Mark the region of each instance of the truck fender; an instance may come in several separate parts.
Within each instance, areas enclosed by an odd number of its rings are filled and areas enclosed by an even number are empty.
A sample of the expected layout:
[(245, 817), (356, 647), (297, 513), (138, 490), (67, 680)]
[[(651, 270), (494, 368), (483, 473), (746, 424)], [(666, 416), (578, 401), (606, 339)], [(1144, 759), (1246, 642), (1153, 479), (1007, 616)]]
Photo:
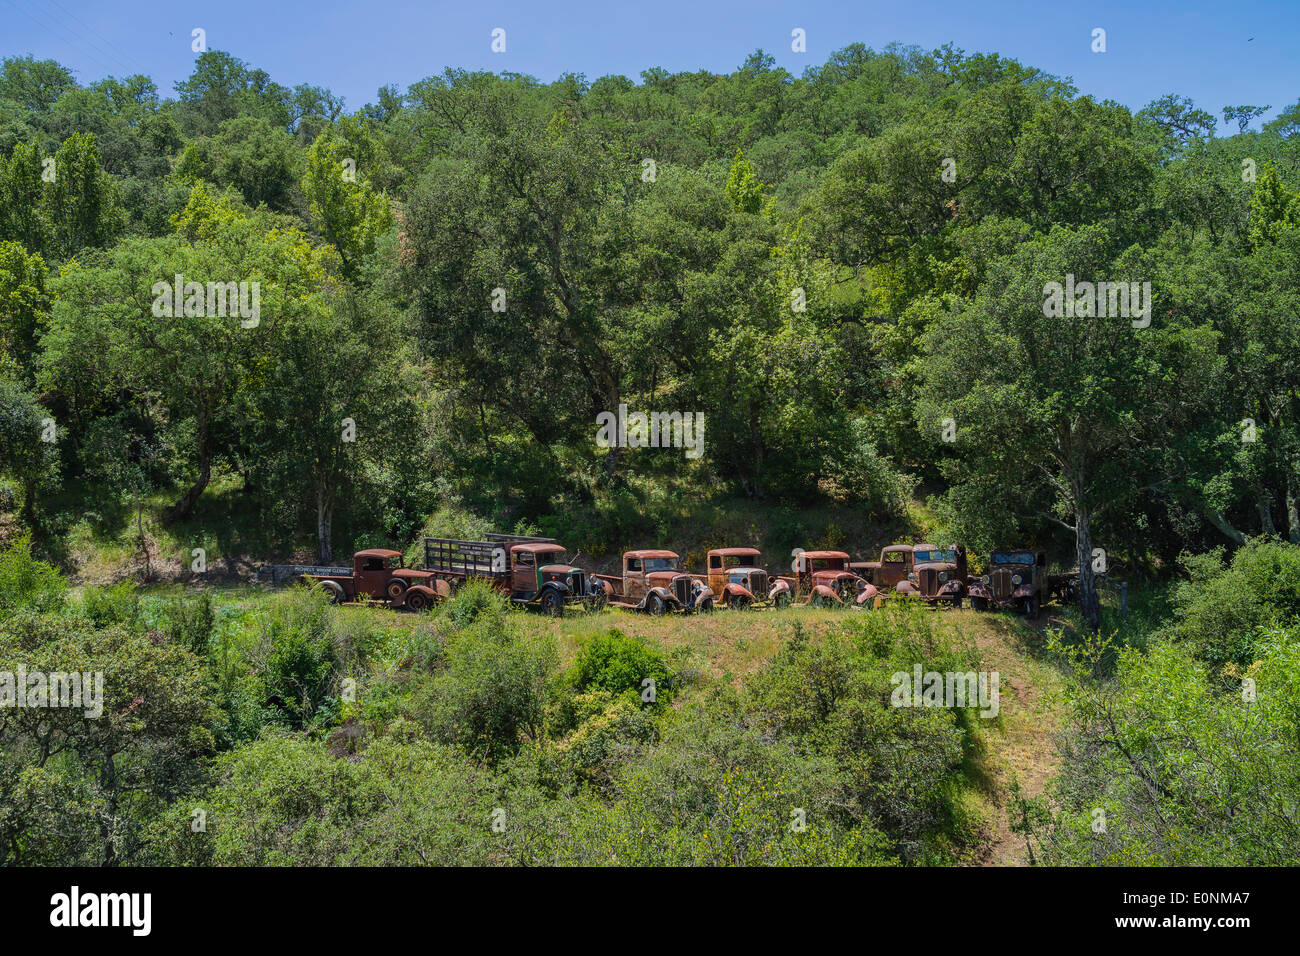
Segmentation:
[(566, 583), (559, 581), (548, 581), (543, 583), (539, 591), (539, 595), (546, 590), (554, 590), (559, 592), (563, 596), (567, 596), (571, 594), (571, 589)]
[(878, 589), (873, 585), (868, 583), (866, 587), (860, 590), (855, 597), (855, 603), (860, 606), (865, 606), (871, 604), (879, 594)]
[(427, 599), (430, 604), (436, 603), (446, 595), (441, 594), (433, 588), (423, 585), (411, 585), (404, 590), (400, 604), (404, 605), (411, 595), (417, 593), (422, 595)]
[(725, 588), (725, 593), (729, 599), (734, 598), (745, 598), (751, 601), (755, 600), (755, 595), (742, 585), (729, 582)]
[(896, 594), (907, 595), (917, 593), (917, 589), (910, 581), (902, 580), (897, 583), (895, 587)]
[(940, 587), (938, 593), (941, 595), (950, 596), (956, 594), (961, 594), (965, 593), (963, 581), (956, 579), (950, 579)]
[(789, 593), (791, 590), (789, 583), (783, 579), (777, 579), (770, 589), (767, 596), (769, 601), (775, 601), (777, 595), (781, 593)]
[(993, 601), (993, 594), (990, 586), (980, 583), (976, 583), (969, 586), (969, 596), (973, 598), (980, 598), (989, 601)]
[(813, 596), (819, 596), (832, 600), (837, 606), (843, 603), (835, 589), (823, 584), (819, 584), (814, 586), (810, 595), (810, 601)]
[(1012, 592), (1012, 597), (1016, 599), (1024, 599), (1032, 597), (1037, 594), (1037, 588), (1031, 585), (1021, 585)]

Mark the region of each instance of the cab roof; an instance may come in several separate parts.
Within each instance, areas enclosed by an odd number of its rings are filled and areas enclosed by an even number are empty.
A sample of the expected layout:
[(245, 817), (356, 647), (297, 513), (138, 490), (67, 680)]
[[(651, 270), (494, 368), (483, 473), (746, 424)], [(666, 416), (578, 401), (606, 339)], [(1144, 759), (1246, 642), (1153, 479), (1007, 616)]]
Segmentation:
[(516, 552), (541, 553), (564, 552), (565, 550), (561, 545), (554, 543), (525, 543), (512, 546), (511, 551)]
[(849, 556), (847, 553), (841, 551), (823, 550), (817, 551), (804, 551), (799, 553), (798, 557), (810, 559), (828, 559), (835, 558), (848, 560)]
[(643, 549), (625, 552), (624, 557), (627, 558), (679, 558), (679, 555), (672, 551), (659, 549)]
[(711, 556), (715, 555), (720, 556), (748, 556), (757, 557), (761, 556), (761, 550), (750, 547), (728, 547), (712, 549), (707, 553)]
[[(909, 552), (913, 551), (915, 546), (904, 544), (894, 544), (883, 547), (881, 551), (885, 553), (904, 552)], [(915, 548), (924, 548), (929, 547), (924, 545), (917, 545)]]
[(401, 557), (401, 552), (387, 549), (374, 548), (372, 549), (367, 549), (355, 552), (355, 557), (371, 557), (386, 558)]

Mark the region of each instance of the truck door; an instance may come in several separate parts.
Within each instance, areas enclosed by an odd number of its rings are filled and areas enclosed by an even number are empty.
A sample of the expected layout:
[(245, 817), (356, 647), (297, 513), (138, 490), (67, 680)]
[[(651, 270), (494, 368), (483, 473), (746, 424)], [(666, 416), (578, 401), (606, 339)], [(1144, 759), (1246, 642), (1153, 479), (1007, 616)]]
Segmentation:
[(892, 590), (900, 581), (905, 580), (913, 565), (911, 552), (903, 551), (893, 551), (882, 554), (881, 569), (881, 575), (883, 587)]
[(720, 598), (724, 592), (727, 581), (727, 576), (723, 567), (724, 562), (722, 556), (717, 554), (708, 556), (707, 580), (710, 587), (716, 597)]
[(513, 568), (512, 581), (512, 594), (517, 597), (530, 598), (537, 592), (537, 579), (535, 555), (528, 551), (517, 551), (512, 553)]
[(380, 557), (371, 557), (359, 558), (354, 566), (354, 577), (356, 578), (358, 594), (363, 594), (382, 599), (386, 597), (385, 589), (388, 579), (387, 559)]
[(625, 599), (631, 603), (638, 603), (645, 595), (647, 591), (641, 559), (628, 557), (625, 561), (624, 579)]

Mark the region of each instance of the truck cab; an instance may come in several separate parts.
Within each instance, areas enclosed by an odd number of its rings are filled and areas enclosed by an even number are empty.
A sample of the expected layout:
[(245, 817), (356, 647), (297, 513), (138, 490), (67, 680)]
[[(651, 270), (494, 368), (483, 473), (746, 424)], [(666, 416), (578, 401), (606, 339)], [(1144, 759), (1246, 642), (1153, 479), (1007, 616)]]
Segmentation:
[(881, 591), (886, 593), (893, 592), (899, 583), (907, 580), (913, 569), (913, 546), (905, 544), (892, 544), (881, 549), (879, 561), (853, 562), (850, 568), (869, 581)]

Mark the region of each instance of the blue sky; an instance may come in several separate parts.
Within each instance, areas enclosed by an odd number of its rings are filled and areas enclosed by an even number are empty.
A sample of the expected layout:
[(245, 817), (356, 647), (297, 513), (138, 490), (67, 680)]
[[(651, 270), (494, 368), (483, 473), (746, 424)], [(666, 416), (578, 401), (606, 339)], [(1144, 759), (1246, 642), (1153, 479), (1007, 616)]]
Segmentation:
[[(949, 41), (968, 52), (995, 52), (1073, 79), (1082, 92), (1138, 108), (1165, 92), (1178, 92), (1218, 116), (1224, 104), (1271, 105), (1268, 117), (1300, 98), (1300, 0), (1204, 0), (1054, 3), (1050, 0), (920, 0), (879, 2), (682, 0), (533, 0), (529, 2), (416, 0), (318, 0), (314, 3), (241, 0), (206, 3), (183, 0), (0, 0), (0, 53), (53, 58), (70, 67), (81, 81), (139, 72), (151, 76), (165, 95), (192, 69), (191, 30), (205, 28), (209, 48), (229, 50), (289, 87), (305, 81), (329, 87), (355, 109), (375, 99), (376, 88), (388, 82), (404, 87), (447, 66), (527, 73), (548, 81), (567, 71), (592, 78), (614, 72), (637, 78), (642, 69), (731, 71), (759, 46), (795, 74), (855, 40), (879, 49), (894, 40), (930, 49)], [(791, 52), (791, 30), (806, 30), (807, 53)], [(506, 53), (491, 52), (491, 30), (506, 29)], [(1092, 29), (1106, 29), (1107, 52), (1092, 53)]]

